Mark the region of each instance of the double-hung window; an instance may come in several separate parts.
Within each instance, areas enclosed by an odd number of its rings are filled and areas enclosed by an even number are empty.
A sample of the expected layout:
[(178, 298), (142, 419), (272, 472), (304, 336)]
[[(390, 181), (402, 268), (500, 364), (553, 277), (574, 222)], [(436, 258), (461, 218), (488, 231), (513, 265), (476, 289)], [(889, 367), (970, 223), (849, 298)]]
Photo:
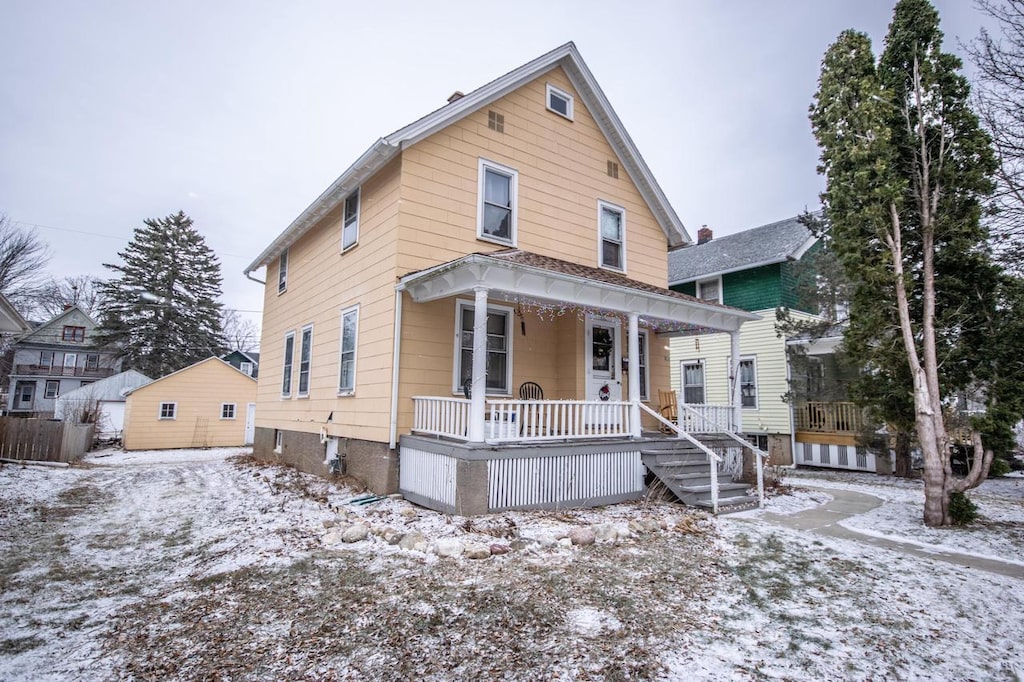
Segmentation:
[(279, 257), (278, 270), (278, 294), (282, 293), (287, 289), (288, 265), (289, 251), (285, 250)]
[(703, 361), (698, 360), (696, 361), (685, 361), (681, 363), (681, 382), (683, 389), (683, 402), (687, 404), (705, 404), (705, 396), (704, 366)]
[(603, 201), (599, 201), (599, 263), (601, 267), (625, 272), (625, 209)]
[(341, 311), (341, 335), (339, 365), (339, 377), (338, 394), (350, 394), (354, 393), (355, 382), (356, 354), (358, 327), (358, 305)]
[(516, 241), (517, 195), (517, 171), (480, 158), (479, 167), (479, 176), (478, 237), (485, 240), (514, 245)]
[(86, 354), (86, 360), (85, 369), (89, 371), (94, 371), (98, 370), (99, 362), (99, 354)]
[(59, 388), (60, 382), (57, 380), (49, 380), (45, 382), (44, 397), (46, 399), (54, 399), (58, 397), (59, 393)]
[(282, 397), (287, 398), (291, 396), (292, 374), (295, 339), (295, 332), (289, 332), (285, 337), (281, 393)]
[[(513, 311), (509, 308), (496, 306), (488, 308), (486, 331), (487, 331), (486, 385), (487, 393), (508, 394), (511, 386), (511, 340), (510, 333)], [(453, 392), (461, 393), (465, 382), (472, 379), (475, 313), (473, 304), (459, 300), (457, 310), (457, 346), (456, 350), (457, 364)]]
[(54, 351), (40, 351), (39, 368), (48, 371), (52, 369), (54, 357)]
[(757, 409), (758, 405), (756, 370), (756, 364), (755, 359), (751, 358), (741, 359), (739, 365), (739, 373), (741, 400), (742, 408)]
[(253, 376), (253, 363), (248, 361), (241, 361), (239, 367), (240, 371), (244, 373), (249, 376)]
[(298, 397), (305, 397), (309, 395), (311, 361), (312, 339), (313, 329), (312, 324), (302, 328), (301, 335), (301, 340), (298, 385)]
[(357, 189), (345, 199), (343, 214), (342, 239), (342, 251), (346, 250), (357, 244), (358, 239), (360, 196), (360, 190)]
[(640, 396), (642, 400), (647, 400), (649, 395), (648, 392), (648, 350), (647, 343), (648, 339), (646, 331), (639, 331), (639, 354), (637, 371), (639, 372), (640, 386)]

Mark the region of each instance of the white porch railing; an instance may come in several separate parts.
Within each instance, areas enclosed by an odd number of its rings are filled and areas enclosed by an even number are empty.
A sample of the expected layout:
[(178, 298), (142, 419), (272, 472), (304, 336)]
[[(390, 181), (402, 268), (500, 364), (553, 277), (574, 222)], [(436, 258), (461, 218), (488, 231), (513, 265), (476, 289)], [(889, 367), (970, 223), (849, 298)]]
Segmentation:
[(538, 401), (513, 400), (487, 400), (490, 423), (485, 429), (488, 440), (502, 441), (531, 442), (566, 439), (576, 440), (593, 438), (626, 437), (631, 435), (629, 412), (630, 402), (622, 401), (542, 400)]
[(691, 404), (679, 403), (679, 426), (685, 431), (691, 433), (712, 433), (724, 430), (734, 430), (733, 419), (733, 408), (728, 405), (700, 404)]
[[(629, 401), (544, 400), (540, 401), (512, 400), (486, 400), (488, 420), (484, 432), (487, 442), (538, 442), (569, 439), (573, 440), (632, 436)], [(417, 396), (413, 398), (414, 408), (413, 432), (465, 440), (468, 435), (470, 400), (452, 397)]]
[(414, 406), (414, 414), (413, 431), (420, 433), (465, 440), (468, 432), (470, 405), (470, 400), (463, 398), (432, 396), (417, 396), (412, 398)]

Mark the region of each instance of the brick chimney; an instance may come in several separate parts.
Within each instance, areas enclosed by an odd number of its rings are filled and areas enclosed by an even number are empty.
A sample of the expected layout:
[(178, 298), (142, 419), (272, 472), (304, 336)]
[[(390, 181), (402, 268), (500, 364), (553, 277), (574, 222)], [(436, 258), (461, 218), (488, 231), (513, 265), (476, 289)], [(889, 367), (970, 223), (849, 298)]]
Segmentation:
[(704, 224), (698, 231), (697, 236), (698, 238), (697, 243), (698, 245), (703, 244), (709, 242), (713, 239), (713, 231)]

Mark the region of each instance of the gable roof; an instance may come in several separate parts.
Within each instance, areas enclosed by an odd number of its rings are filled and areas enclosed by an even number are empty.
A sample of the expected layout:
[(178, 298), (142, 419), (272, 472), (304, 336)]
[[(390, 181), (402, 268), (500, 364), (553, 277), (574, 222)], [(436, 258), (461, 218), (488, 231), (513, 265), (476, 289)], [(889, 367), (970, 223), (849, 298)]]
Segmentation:
[(220, 363), (227, 368), (245, 378), (255, 383), (257, 380), (243, 372), (229, 363), (216, 356), (212, 356), (205, 359), (166, 375), (142, 386), (139, 386), (125, 392), (125, 396), (130, 395), (140, 390), (156, 384), (176, 375), (187, 372), (201, 365), (212, 362)]
[(256, 352), (248, 352), (236, 349), (224, 354), (220, 356), (220, 359), (231, 362), (227, 359), (236, 354), (242, 357), (242, 361), (249, 361), (258, 366), (260, 353)]
[(61, 394), (57, 401), (64, 401), (81, 399), (102, 400), (123, 400), (125, 395), (131, 390), (152, 382), (151, 378), (135, 370), (127, 370)]
[(0, 333), (22, 333), (30, 330), (31, 326), (3, 294), (0, 294)]
[(469, 115), (523, 85), (560, 66), (564, 70), (581, 99), (592, 115), (663, 230), (671, 248), (693, 242), (689, 235), (573, 43), (568, 42), (375, 142), (275, 239), (244, 271), (246, 275), (270, 262), (315, 225), (318, 220), (340, 205), (344, 198), (389, 162), (404, 149)]
[(50, 328), (57, 326), (58, 322), (63, 322), (65, 318), (71, 317), (77, 313), (81, 314), (85, 319), (87, 323), (87, 327), (90, 331), (98, 325), (87, 312), (78, 306), (75, 305), (68, 308), (47, 321), (40, 324), (18, 338), (17, 341), (27, 341), (36, 335), (41, 335)]
[(668, 278), (670, 286), (697, 280), (800, 258), (818, 239), (797, 217), (793, 217), (737, 233), (716, 238), (704, 243), (669, 252)]

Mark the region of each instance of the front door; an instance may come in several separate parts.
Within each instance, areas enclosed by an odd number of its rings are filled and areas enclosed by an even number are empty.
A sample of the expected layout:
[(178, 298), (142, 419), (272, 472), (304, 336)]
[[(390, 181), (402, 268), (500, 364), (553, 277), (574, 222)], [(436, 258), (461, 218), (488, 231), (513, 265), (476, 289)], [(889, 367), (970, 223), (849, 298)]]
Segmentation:
[(35, 386), (35, 382), (19, 382), (16, 387), (15, 397), (13, 409), (20, 410), (27, 410), (32, 409), (33, 405)]
[(587, 319), (586, 348), (586, 399), (590, 401), (622, 401), (621, 366), (621, 340), (619, 321), (593, 317)]

